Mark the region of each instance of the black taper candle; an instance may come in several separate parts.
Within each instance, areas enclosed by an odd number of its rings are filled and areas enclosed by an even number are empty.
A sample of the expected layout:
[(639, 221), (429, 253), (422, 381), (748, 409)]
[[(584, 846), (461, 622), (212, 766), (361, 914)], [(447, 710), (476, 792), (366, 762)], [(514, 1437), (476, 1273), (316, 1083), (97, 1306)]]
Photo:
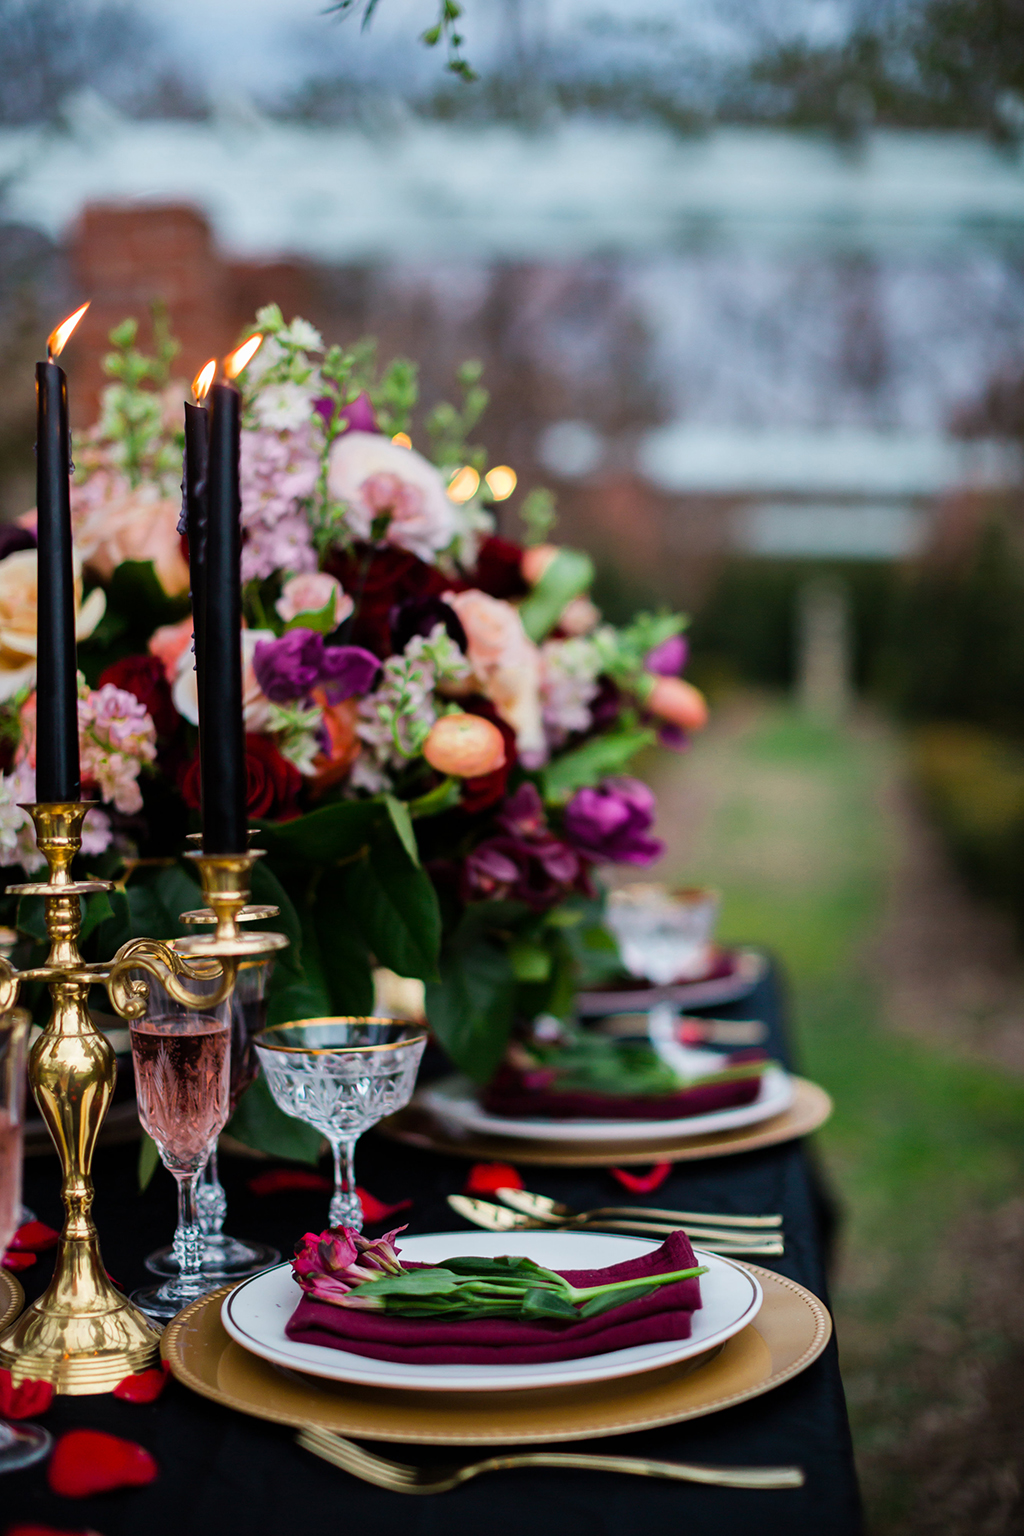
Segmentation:
[(201, 751), (203, 746), (204, 697), (205, 671), (203, 650), (205, 635), (206, 489), (209, 420), (207, 408), (185, 402), (185, 428), (184, 493), (185, 527), (189, 548), (189, 563)]
[(202, 754), (203, 849), (207, 853), (235, 853), (247, 850), (247, 784), (242, 692), (240, 559), (241, 545), (239, 471), (241, 397), (231, 384), (217, 383), (210, 392), (205, 579), (205, 607), (202, 661), (204, 672), (204, 718), (208, 724), (206, 744)]
[(77, 705), (77, 667), (74, 577), (70, 501), (71, 460), (66, 375), (55, 361), (37, 363), (37, 535), (38, 541), (36, 799), (40, 802), (68, 802), (80, 799), (80, 768)]

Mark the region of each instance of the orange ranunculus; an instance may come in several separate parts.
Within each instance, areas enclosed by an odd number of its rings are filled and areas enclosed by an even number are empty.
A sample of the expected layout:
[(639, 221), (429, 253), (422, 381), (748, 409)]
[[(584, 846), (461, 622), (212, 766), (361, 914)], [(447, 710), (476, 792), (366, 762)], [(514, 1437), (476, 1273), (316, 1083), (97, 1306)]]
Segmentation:
[(361, 749), (361, 743), (354, 730), (358, 716), (358, 699), (353, 697), (334, 704), (329, 703), (324, 688), (315, 688), (312, 697), (323, 711), (323, 723), (330, 741), (330, 752), (319, 754), (314, 760), (314, 775), (307, 781), (312, 798), (316, 798), (338, 783), (347, 775)]
[(478, 714), (453, 713), (442, 717), (434, 723), (423, 747), (423, 755), (427, 762), (439, 772), (462, 778), (476, 778), (490, 773), (503, 766), (506, 754), (502, 733), (494, 723)]

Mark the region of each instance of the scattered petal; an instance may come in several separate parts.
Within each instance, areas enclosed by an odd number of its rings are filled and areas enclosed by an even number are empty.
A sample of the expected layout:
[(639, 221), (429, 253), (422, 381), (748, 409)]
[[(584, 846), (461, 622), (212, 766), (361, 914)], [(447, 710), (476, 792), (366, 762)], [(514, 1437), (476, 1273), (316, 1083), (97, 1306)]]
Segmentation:
[(0, 1418), (17, 1419), (37, 1417), (49, 1408), (53, 1395), (52, 1385), (47, 1381), (35, 1379), (26, 1379), (14, 1387), (11, 1371), (0, 1369)]
[(411, 1208), (412, 1200), (406, 1199), (394, 1204), (387, 1204), (381, 1201), (368, 1191), (361, 1187), (357, 1186), (357, 1192), (361, 1204), (364, 1220), (370, 1223), (378, 1222), (386, 1219), (397, 1212)]
[(333, 1187), (331, 1181), (323, 1175), (310, 1170), (282, 1168), (274, 1168), (261, 1173), (249, 1180), (247, 1186), (252, 1195), (265, 1196), (290, 1191), (330, 1191)]
[(37, 1256), (27, 1251), (19, 1252), (8, 1250), (0, 1261), (1, 1266), (12, 1271), (19, 1271), (27, 1269), (35, 1264)]
[(4, 1536), (100, 1536), (93, 1529), (86, 1530), (79, 1529), (72, 1531), (36, 1523), (20, 1523), (5, 1528)]
[(147, 1450), (134, 1442), (99, 1431), (79, 1429), (66, 1433), (57, 1443), (49, 1464), (47, 1475), (50, 1489), (59, 1496), (73, 1498), (83, 1497), (125, 1486), (140, 1486), (152, 1482), (158, 1475), (157, 1463)]
[(127, 1376), (113, 1389), (113, 1396), (125, 1401), (144, 1404), (155, 1401), (161, 1394), (168, 1378), (170, 1368), (165, 1360), (160, 1366)]
[(672, 1162), (666, 1161), (654, 1165), (649, 1173), (641, 1175), (632, 1174), (623, 1169), (613, 1167), (608, 1170), (616, 1180), (627, 1190), (636, 1194), (648, 1194), (658, 1189), (670, 1175), (674, 1166)]
[(33, 1220), (21, 1226), (16, 1232), (10, 1244), (11, 1250), (20, 1251), (42, 1252), (56, 1245), (60, 1236), (59, 1232), (41, 1221)]
[(522, 1178), (513, 1166), (499, 1162), (475, 1164), (471, 1167), (464, 1190), (465, 1194), (480, 1195), (492, 1194), (503, 1188), (520, 1189), (524, 1187)]

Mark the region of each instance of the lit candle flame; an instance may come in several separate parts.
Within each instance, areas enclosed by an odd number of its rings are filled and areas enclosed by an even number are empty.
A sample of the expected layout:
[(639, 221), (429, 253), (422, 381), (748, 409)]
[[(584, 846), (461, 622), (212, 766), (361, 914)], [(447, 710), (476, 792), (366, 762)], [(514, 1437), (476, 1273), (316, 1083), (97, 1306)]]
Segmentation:
[(261, 334), (257, 333), (246, 341), (224, 360), (224, 372), (230, 380), (236, 378), (251, 360), (262, 343), (263, 338)]
[(47, 344), (48, 357), (52, 359), (59, 356), (67, 342), (90, 306), (91, 301), (88, 301), (66, 319), (50, 334)]
[(212, 385), (216, 373), (217, 363), (216, 359), (212, 357), (197, 374), (192, 383), (192, 392), (194, 400), (197, 405), (203, 403)]

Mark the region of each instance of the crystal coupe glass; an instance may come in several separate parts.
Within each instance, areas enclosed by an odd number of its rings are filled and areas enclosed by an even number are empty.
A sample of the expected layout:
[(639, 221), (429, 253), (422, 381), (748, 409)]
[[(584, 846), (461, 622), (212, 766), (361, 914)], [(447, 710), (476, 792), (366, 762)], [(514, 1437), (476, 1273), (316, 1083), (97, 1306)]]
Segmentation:
[(426, 1041), (426, 1031), (420, 1026), (372, 1017), (337, 1017), (315, 1019), (273, 1026), (257, 1036), (254, 1043), (269, 1089), (280, 1109), (314, 1127), (328, 1139), (334, 1155), (335, 1185), (329, 1212), (330, 1225), (362, 1229), (362, 1213), (355, 1182), (354, 1149), (360, 1133), (409, 1102)]
[[(30, 1018), (25, 1010), (15, 1009), (0, 1016), (0, 1256), (4, 1253), (21, 1222), (22, 1142), (25, 1090), (25, 1066)], [(0, 1418), (0, 1472), (14, 1471), (30, 1465), (47, 1455), (52, 1442), (49, 1433), (37, 1425), (21, 1423), (14, 1425)]]

